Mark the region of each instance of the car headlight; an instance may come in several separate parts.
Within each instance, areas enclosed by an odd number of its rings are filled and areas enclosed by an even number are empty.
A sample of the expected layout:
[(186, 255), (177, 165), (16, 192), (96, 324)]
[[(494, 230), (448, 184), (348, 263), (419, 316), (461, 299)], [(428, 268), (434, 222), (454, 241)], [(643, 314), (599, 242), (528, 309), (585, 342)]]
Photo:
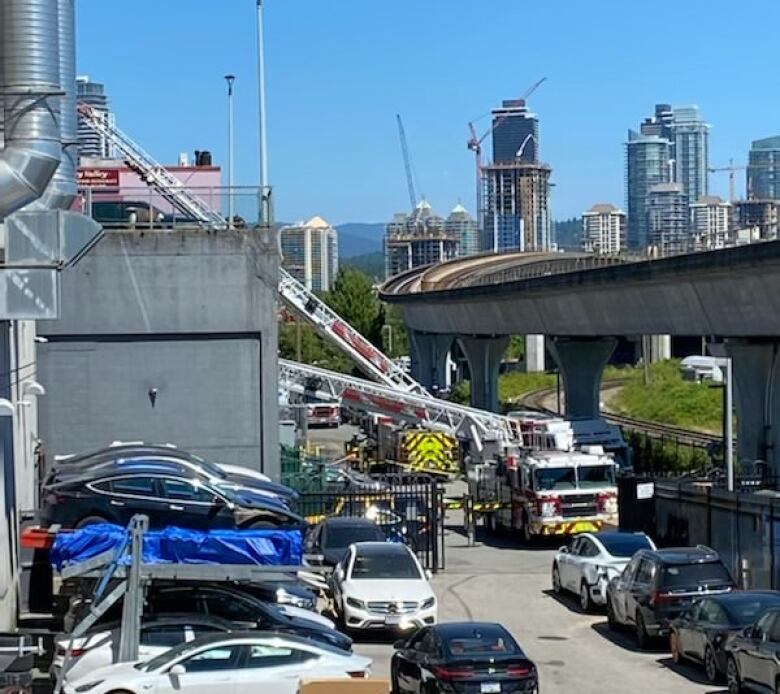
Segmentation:
[(103, 683), (105, 680), (97, 680), (75, 687), (74, 691), (79, 692), (86, 692)]
[(365, 602), (351, 597), (346, 597), (346, 603), (350, 606), (354, 608), (361, 609), (365, 609), (366, 605)]
[(316, 605), (316, 601), (312, 599), (293, 594), (283, 588), (277, 588), (275, 592), (275, 600), (277, 604), (284, 604), (305, 609), (313, 609)]
[(436, 604), (436, 600), (435, 597), (430, 597), (423, 602), (421, 606), (422, 609), (427, 609), (431, 608)]

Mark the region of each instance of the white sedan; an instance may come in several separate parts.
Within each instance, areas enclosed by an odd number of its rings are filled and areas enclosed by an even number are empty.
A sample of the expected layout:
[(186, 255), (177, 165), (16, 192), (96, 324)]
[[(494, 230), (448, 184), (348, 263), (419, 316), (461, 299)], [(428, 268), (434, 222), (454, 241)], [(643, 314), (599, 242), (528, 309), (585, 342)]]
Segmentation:
[(430, 581), (430, 573), (424, 570), (415, 556), (407, 546), (399, 543), (375, 542), (361, 542), (350, 545), (341, 561), (337, 564), (332, 575), (331, 584), (334, 606), (345, 627), (354, 630), (391, 628), (405, 631), (437, 623), (437, 603)]
[(301, 681), (320, 678), (364, 678), (370, 676), (371, 660), (300, 637), (284, 636), (266, 632), (256, 633), (247, 632), (209, 636), (177, 646), (146, 662), (120, 663), (95, 670), (80, 679), (66, 683), (63, 691), (67, 694), (103, 694), (120, 691), (130, 694), (232, 694), (240, 694), (246, 691), (268, 691), (277, 694), (297, 694)]
[(554, 559), (552, 570), (552, 584), (555, 592), (569, 591), (578, 594), (582, 611), (589, 612), (596, 605), (602, 606), (606, 604), (606, 589), (610, 580), (621, 573), (635, 552), (641, 549), (656, 549), (653, 541), (644, 533), (616, 532), (587, 533), (576, 536), (568, 547), (561, 547)]

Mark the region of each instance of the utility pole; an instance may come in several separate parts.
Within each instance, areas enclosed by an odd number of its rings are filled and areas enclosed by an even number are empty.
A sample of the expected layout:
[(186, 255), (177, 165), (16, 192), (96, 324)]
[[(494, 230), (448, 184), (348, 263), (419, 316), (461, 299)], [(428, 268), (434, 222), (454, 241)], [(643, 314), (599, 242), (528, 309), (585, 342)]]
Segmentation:
[(265, 87), (264, 44), (263, 19), (263, 0), (256, 0), (258, 42), (257, 47), (258, 77), (259, 128), (259, 154), (261, 197), (260, 222), (271, 223), (269, 212), (266, 208), (269, 200), (268, 181), (267, 148), (266, 118)]
[(232, 73), (224, 76), (227, 83), (228, 113), (228, 228), (234, 228), (234, 141), (233, 94), (233, 88), (235, 77)]

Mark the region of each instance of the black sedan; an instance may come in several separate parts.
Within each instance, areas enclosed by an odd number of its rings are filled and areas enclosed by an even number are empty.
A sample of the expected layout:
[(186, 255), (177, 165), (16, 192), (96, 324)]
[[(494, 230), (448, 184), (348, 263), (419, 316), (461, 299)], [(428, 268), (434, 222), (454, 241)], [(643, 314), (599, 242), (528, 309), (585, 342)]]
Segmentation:
[(780, 683), (780, 609), (772, 608), (765, 612), (755, 624), (730, 637), (725, 648), (727, 654), (726, 673), (729, 694), (739, 694), (743, 692), (778, 692)]
[(759, 616), (768, 609), (775, 607), (780, 608), (780, 592), (770, 591), (738, 591), (701, 600), (695, 603), (678, 618), (672, 622), (672, 632), (670, 638), (670, 646), (673, 659), (677, 662), (688, 660), (703, 664), (708, 679), (711, 683), (720, 680), (726, 671), (726, 654), (724, 647), (729, 637), (754, 623)]
[(329, 517), (324, 519), (311, 529), (307, 535), (305, 547), (308, 562), (314, 565), (335, 566), (341, 559), (350, 545), (354, 543), (368, 541), (381, 542), (386, 540), (386, 536), (382, 528), (372, 521), (366, 518), (352, 517)]
[(220, 486), (170, 464), (156, 460), (139, 460), (131, 466), (121, 464), (103, 465), (76, 475), (66, 475), (52, 480), (45, 485), (40, 520), (43, 525), (58, 524), (65, 528), (75, 528), (102, 522), (107, 522), (125, 526), (133, 515), (140, 513), (147, 515), (152, 529), (172, 525), (193, 529), (242, 528), (260, 528), (303, 525), (304, 521), (277, 498), (244, 487)]
[(441, 624), (421, 629), (407, 639), (397, 642), (391, 662), (391, 680), (393, 694), (477, 693), (482, 694), (502, 693), (521, 694), (538, 694), (539, 688), (537, 668), (525, 654), (511, 634), (501, 625), (493, 623), (464, 622)]

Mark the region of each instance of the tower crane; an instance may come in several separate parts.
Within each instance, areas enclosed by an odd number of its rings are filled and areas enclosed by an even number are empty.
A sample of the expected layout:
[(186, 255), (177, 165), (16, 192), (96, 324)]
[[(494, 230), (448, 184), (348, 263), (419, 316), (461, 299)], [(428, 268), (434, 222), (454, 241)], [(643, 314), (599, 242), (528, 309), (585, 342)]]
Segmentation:
[[(482, 217), (481, 172), (483, 168), (482, 151), (482, 142), (508, 117), (505, 113), (494, 119), (488, 130), (480, 137), (478, 136), (473, 122), (468, 123), (470, 133), (470, 137), (467, 143), (467, 148), (475, 153), (476, 202), (476, 211), (478, 220), (481, 225)], [(542, 77), (527, 89), (525, 93), (518, 99), (524, 106), (526, 101), (538, 88), (548, 78)], [(519, 151), (522, 152), (528, 140), (528, 136), (521, 146)]]
[(400, 114), (396, 114), (398, 128), (407, 181), (408, 191), (412, 214), (417, 207), (417, 198), (415, 190), (411, 164), (405, 132)]
[[(715, 173), (729, 171), (729, 199), (732, 203), (736, 200), (735, 179), (735, 173), (738, 171), (745, 171), (765, 169), (774, 169), (778, 166), (774, 164), (757, 164), (735, 165), (733, 158), (729, 160), (729, 166), (710, 167), (706, 170), (711, 173)], [(748, 197), (751, 197), (752, 191), (748, 190)]]

